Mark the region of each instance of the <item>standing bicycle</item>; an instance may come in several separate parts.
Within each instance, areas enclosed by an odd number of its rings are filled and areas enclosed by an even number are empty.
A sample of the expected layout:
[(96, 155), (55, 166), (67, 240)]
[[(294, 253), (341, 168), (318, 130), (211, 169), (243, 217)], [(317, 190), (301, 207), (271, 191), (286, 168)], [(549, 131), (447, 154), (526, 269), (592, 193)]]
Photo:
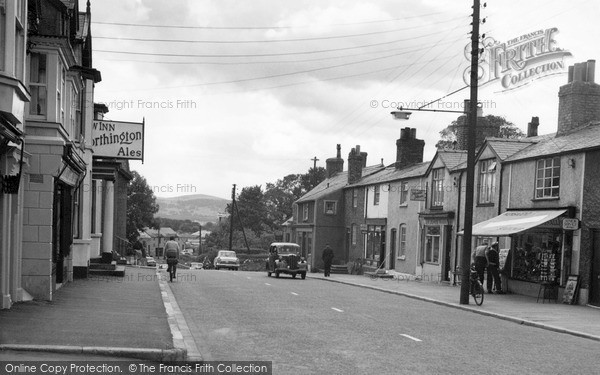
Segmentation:
[[(478, 274), (474, 264), (472, 264), (469, 271), (469, 275), (468, 279), (469, 285), (469, 293), (473, 298), (477, 306), (481, 306), (483, 302), (484, 298), (484, 291), (483, 284), (480, 282)], [(461, 284), (463, 280), (464, 276), (460, 267), (456, 267), (456, 272), (459, 276), (459, 280), (457, 284)]]

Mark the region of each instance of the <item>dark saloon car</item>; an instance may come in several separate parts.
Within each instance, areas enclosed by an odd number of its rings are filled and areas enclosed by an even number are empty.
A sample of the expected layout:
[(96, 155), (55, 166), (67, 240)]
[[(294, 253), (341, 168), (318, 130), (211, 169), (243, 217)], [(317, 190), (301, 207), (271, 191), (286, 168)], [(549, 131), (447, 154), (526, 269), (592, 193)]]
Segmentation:
[(307, 262), (300, 254), (300, 246), (294, 243), (277, 242), (270, 244), (269, 253), (269, 257), (266, 263), (267, 274), (269, 277), (274, 273), (276, 278), (281, 274), (289, 274), (294, 278), (299, 274), (303, 280), (306, 278), (307, 268)]

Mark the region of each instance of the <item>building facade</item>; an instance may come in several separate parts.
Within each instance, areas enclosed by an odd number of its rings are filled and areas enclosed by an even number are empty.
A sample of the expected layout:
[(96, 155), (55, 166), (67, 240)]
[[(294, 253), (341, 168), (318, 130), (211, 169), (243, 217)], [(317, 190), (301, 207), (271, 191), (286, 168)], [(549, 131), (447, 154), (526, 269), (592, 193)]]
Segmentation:
[(0, 308), (8, 308), (14, 303), (27, 298), (27, 292), (23, 289), (21, 274), (23, 207), (24, 191), (22, 173), (29, 163), (28, 154), (24, 153), (25, 107), (31, 98), (26, 82), (26, 70), (27, 0), (9, 0), (0, 3), (0, 194)]

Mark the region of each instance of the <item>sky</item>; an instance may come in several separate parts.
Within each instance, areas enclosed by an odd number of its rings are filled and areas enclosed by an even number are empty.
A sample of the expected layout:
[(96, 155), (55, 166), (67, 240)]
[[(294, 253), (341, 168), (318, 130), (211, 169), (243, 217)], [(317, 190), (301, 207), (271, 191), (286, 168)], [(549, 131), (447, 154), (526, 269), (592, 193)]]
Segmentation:
[[(367, 165), (394, 163), (401, 127), (417, 128), (417, 138), (425, 140), (424, 161), (432, 160), (440, 132), (461, 114), (414, 111), (409, 121), (395, 121), (389, 113), (400, 105), (413, 108), (432, 102), (428, 109), (462, 110), (463, 101), (470, 96), (464, 76), (470, 63), (465, 52), (470, 46), (472, 1), (396, 0), (351, 1), (347, 0), (252, 0), (92, 0), (93, 65), (103, 76), (95, 88), (95, 103), (104, 103), (110, 109), (104, 119), (145, 123), (144, 161), (130, 160), (130, 168), (139, 172), (158, 197), (204, 194), (230, 199), (233, 183), (239, 188), (274, 183), (288, 174), (305, 173), (315, 164), (324, 168), (326, 159), (336, 156), (336, 144), (340, 144), (343, 159), (358, 144), (368, 155)], [(600, 58), (600, 46), (592, 29), (600, 17), (600, 6), (596, 0), (546, 1), (489, 0), (481, 10), (480, 36), (484, 50), (480, 63), (482, 77), (478, 95), (484, 114), (501, 115), (525, 132), (532, 116), (540, 117), (539, 135), (556, 132), (559, 87), (567, 83), (567, 66)], [(514, 57), (504, 65), (493, 63), (501, 51), (521, 51), (537, 42), (536, 59)]]

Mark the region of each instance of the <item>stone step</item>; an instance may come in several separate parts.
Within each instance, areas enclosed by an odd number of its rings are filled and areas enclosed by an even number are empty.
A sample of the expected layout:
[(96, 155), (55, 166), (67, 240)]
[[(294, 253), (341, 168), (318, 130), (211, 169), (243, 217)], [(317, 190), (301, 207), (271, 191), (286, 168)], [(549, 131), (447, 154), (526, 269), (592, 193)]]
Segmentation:
[(348, 271), (347, 266), (343, 265), (332, 265), (330, 270), (332, 274), (348, 274)]
[(92, 269), (90, 268), (88, 272), (88, 277), (90, 278), (106, 276), (123, 277), (125, 276), (125, 271), (126, 267), (122, 265), (118, 265), (113, 269)]
[(115, 261), (110, 262), (112, 263), (100, 263), (92, 262), (90, 259), (89, 269), (92, 270), (115, 270), (117, 266), (117, 262)]

